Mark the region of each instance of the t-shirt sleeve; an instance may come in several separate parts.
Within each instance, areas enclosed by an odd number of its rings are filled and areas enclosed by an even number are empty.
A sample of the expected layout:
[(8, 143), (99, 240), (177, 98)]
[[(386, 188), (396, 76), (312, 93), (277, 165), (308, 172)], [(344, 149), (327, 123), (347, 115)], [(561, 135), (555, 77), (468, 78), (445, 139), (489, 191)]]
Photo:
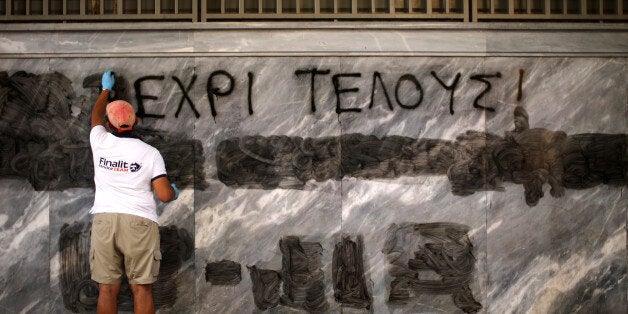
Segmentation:
[(108, 132), (106, 131), (105, 127), (101, 125), (96, 125), (98, 126), (93, 127), (90, 132), (90, 144), (92, 149), (96, 148), (105, 141)]
[(158, 151), (155, 152), (153, 168), (152, 180), (154, 180), (160, 177), (166, 176), (167, 174), (164, 161), (161, 155)]

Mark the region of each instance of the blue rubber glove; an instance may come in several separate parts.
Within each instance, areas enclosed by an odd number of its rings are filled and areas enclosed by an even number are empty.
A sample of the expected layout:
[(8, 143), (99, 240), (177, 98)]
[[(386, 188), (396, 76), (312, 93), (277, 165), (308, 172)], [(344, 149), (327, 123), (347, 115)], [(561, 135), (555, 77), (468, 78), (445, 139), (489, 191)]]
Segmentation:
[(170, 184), (174, 192), (174, 195), (173, 200), (176, 200), (179, 196), (180, 191), (179, 190), (175, 184), (173, 183)]
[(111, 91), (115, 82), (115, 79), (113, 73), (109, 70), (105, 72), (104, 71), (102, 78), (102, 89), (105, 90), (105, 89)]

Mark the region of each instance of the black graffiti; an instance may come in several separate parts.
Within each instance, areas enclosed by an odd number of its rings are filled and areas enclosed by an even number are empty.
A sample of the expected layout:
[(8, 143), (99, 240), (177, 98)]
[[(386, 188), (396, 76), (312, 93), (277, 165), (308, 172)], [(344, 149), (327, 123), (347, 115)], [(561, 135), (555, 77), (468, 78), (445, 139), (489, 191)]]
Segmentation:
[(519, 69), (519, 77), (518, 84), (517, 101), (521, 101), (521, 100), (523, 96), (523, 77), (525, 73), (525, 70), (523, 69)]
[(205, 271), (205, 279), (213, 285), (236, 285), (240, 282), (242, 278), (241, 271), (241, 265), (235, 262), (227, 260), (223, 260), (218, 262), (211, 262), (206, 264)]
[[(401, 108), (408, 109), (413, 109), (418, 108), (421, 103), (423, 99), (423, 90), (421, 85), (415, 76), (411, 74), (406, 74), (401, 76), (397, 82), (395, 89), (395, 94), (396, 100), (398, 104)], [(416, 103), (413, 105), (407, 105), (402, 103), (400, 99), (399, 91), (401, 86), (404, 81), (410, 81), (414, 85), (420, 96)]]
[[(83, 87), (94, 88), (94, 93), (86, 98), (76, 96), (72, 87), (72, 82), (60, 73), (53, 73), (37, 75), (24, 72), (17, 72), (10, 76), (5, 72), (0, 72), (0, 147), (0, 178), (10, 178), (19, 177), (27, 179), (35, 190), (60, 190), (79, 187), (93, 187), (93, 162), (89, 143), (90, 121), (90, 109), (72, 113), (72, 108), (95, 103), (100, 87), (100, 78), (102, 74), (89, 75), (83, 82)], [(173, 133), (149, 129), (138, 126), (135, 131), (143, 140), (157, 148), (162, 153), (170, 179), (181, 187), (192, 187), (203, 190), (207, 185), (203, 168), (204, 158), (202, 144), (197, 140), (191, 140), (181, 133)], [(128, 84), (123, 75), (118, 75), (114, 87), (114, 99), (124, 99), (128, 101)]]
[[(395, 90), (395, 96), (397, 104), (400, 108), (412, 110), (419, 107), (424, 97), (424, 91), (422, 85), (415, 75), (411, 74), (404, 74), (396, 81)], [(344, 108), (341, 103), (341, 94), (358, 92), (359, 88), (355, 87), (351, 88), (342, 88), (340, 81), (341, 78), (359, 78), (363, 75), (360, 73), (341, 73), (332, 75), (332, 82), (336, 98), (336, 114), (351, 112), (360, 113), (362, 108)], [(470, 79), (482, 82), (487, 86), (476, 97), (473, 103), (473, 107), (481, 110), (490, 111), (496, 111), (491, 107), (486, 107), (479, 105), (480, 100), (491, 91), (491, 84), (486, 78), (501, 78), (501, 73), (497, 72), (496, 74), (474, 74), (470, 76)], [(332, 72), (328, 69), (324, 70), (313, 68), (311, 69), (299, 69), (294, 73), (298, 76), (310, 74), (310, 106), (312, 112), (316, 112), (316, 102), (315, 98), (316, 92), (315, 77), (320, 74), (326, 75)], [(392, 112), (394, 109), (387, 89), (382, 78), (382, 73), (375, 71), (372, 77), (370, 96), (370, 100), (368, 108), (372, 109), (375, 103), (374, 98), (377, 81), (383, 91), (388, 107)], [(452, 82), (448, 85), (442, 81), (434, 71), (430, 71), (432, 76), (445, 90), (450, 92), (449, 110), (452, 115), (454, 114), (454, 93), (460, 82), (461, 74), (457, 72)], [(406, 81), (412, 83), (419, 95), (417, 101), (411, 104), (402, 103), (400, 89), (402, 85)], [(522, 88), (519, 88), (519, 94), (522, 95)]]
[[(425, 96), (425, 90), (416, 75), (407, 73), (402, 75), (396, 80), (394, 92), (396, 103), (401, 109), (414, 110), (420, 106)], [(206, 85), (206, 90), (211, 114), (214, 119), (218, 116), (217, 102), (219, 98), (231, 95), (237, 90), (236, 79), (230, 72), (223, 70), (217, 70), (210, 73)], [(345, 95), (359, 92), (359, 87), (352, 86), (345, 81), (351, 78), (357, 79), (362, 77), (362, 73), (356, 72), (354, 73), (337, 73), (332, 75), (331, 81), (336, 98), (335, 110), (337, 114), (362, 112), (362, 108), (348, 108), (344, 106), (342, 100)], [(155, 76), (151, 75), (138, 78), (133, 84), (135, 91), (135, 98), (138, 104), (138, 110), (137, 115), (142, 118), (151, 118), (162, 119), (166, 116), (161, 114), (147, 113), (145, 100), (157, 100), (158, 96), (142, 94), (142, 84), (147, 81), (162, 81), (166, 78), (162, 75)], [(331, 69), (319, 69), (315, 67), (306, 69), (298, 69), (293, 73), (298, 77), (309, 77), (310, 109), (312, 113), (317, 112), (317, 104), (316, 97), (320, 83), (317, 83), (317, 77), (331, 74)], [(184, 102), (186, 101), (197, 119), (201, 116), (195, 105), (190, 93), (198, 76), (194, 73), (186, 88), (178, 76), (171, 76), (183, 94), (174, 115), (175, 119), (179, 117)], [(491, 82), (487, 79), (502, 77), (501, 72), (493, 74), (472, 74), (469, 79), (485, 83), (485, 88), (474, 98), (473, 107), (480, 110), (493, 112), (496, 108), (480, 105), (480, 101), (489, 93), (492, 88)], [(381, 72), (375, 71), (372, 76), (369, 107), (371, 110), (375, 105), (375, 92), (378, 87), (383, 91), (388, 108), (392, 111), (395, 110)], [(449, 84), (445, 83), (435, 72), (431, 70), (430, 75), (449, 93), (449, 112), (453, 116), (455, 103), (455, 92), (459, 85), (462, 74), (457, 72)], [(247, 110), (249, 115), (254, 115), (253, 97), (255, 74), (247, 71)], [(415, 91), (408, 94), (418, 93), (417, 99), (406, 103), (409, 100), (403, 100), (402, 86), (411, 84)], [(522, 70), (520, 70), (517, 100), (522, 98)], [(115, 92), (122, 89), (116, 81)], [(98, 77), (93, 77), (92, 81), (97, 81)]]
[(486, 190), (503, 191), (502, 183), (509, 182), (524, 185), (525, 202), (534, 207), (543, 196), (543, 185), (549, 183), (551, 196), (562, 197), (566, 188), (575, 189), (589, 188), (599, 184), (627, 185), (627, 166), (624, 160), (627, 143), (627, 134), (579, 134), (567, 136), (564, 132), (537, 128), (529, 128), (528, 115), (523, 107), (516, 107), (514, 114), (514, 130), (506, 132), (504, 137), (485, 132), (468, 131), (456, 137), (454, 141), (434, 139), (417, 139), (399, 136), (378, 137), (359, 134), (344, 134), (338, 137), (306, 138), (282, 136), (251, 136), (227, 139), (217, 146), (216, 161), (219, 180), (230, 187), (273, 189), (280, 188), (303, 189), (308, 181), (338, 180), (344, 177), (352, 177), (368, 179), (381, 178), (396, 178), (401, 176), (444, 175), (448, 177), (453, 194), (463, 196)]
[(187, 88), (184, 88), (183, 84), (179, 78), (175, 76), (172, 77), (175, 81), (183, 94), (176, 111), (175, 113), (175, 117), (178, 117), (182, 108), (184, 102), (187, 101), (194, 114), (196, 118), (200, 118), (200, 114), (196, 109), (192, 100), (189, 96), (189, 94), (188, 94), (191, 89), (197, 78), (197, 74), (194, 74)]
[(146, 113), (144, 104), (144, 100), (157, 100), (159, 97), (151, 95), (146, 95), (142, 94), (142, 84), (144, 81), (155, 80), (164, 80), (165, 77), (163, 76), (148, 76), (142, 77), (138, 79), (134, 82), (135, 96), (138, 108), (137, 116), (141, 118), (164, 118), (166, 115)]
[[(450, 223), (433, 223), (419, 224), (407, 223), (399, 226), (394, 224), (389, 227), (386, 242), (382, 252), (387, 255), (390, 263), (395, 266), (390, 273), (394, 278), (390, 285), (388, 302), (404, 302), (412, 297), (411, 293), (418, 294), (450, 294), (455, 305), (466, 313), (477, 313), (483, 306), (475, 300), (469, 286), (475, 267), (475, 258), (473, 254), (473, 246), (468, 236), (469, 228), (465, 225)], [(421, 274), (426, 271), (431, 271), (435, 273), (438, 279), (427, 279), (421, 278)]]
[[(64, 224), (60, 231), (59, 240), (60, 262), (60, 287), (65, 308), (76, 313), (96, 310), (98, 295), (98, 284), (92, 280), (89, 264), (89, 254), (91, 223), (76, 222), (72, 224)], [(176, 303), (178, 290), (177, 275), (183, 262), (190, 259), (194, 251), (194, 243), (187, 230), (173, 226), (163, 226), (158, 228), (160, 233), (160, 248), (162, 256), (158, 278), (153, 285), (154, 304), (157, 309), (171, 307)], [(118, 310), (123, 311), (133, 311), (133, 303), (131, 291), (126, 277), (123, 281), (118, 299)]]
[(334, 86), (334, 90), (336, 97), (336, 114), (340, 114), (344, 112), (361, 112), (361, 108), (343, 108), (341, 105), (341, 94), (354, 92), (358, 92), (359, 88), (356, 87), (352, 88), (341, 88), (340, 78), (361, 77), (361, 73), (343, 73), (341, 74), (336, 74), (332, 76), (332, 81)]
[[(235, 79), (231, 74), (226, 71), (222, 70), (218, 70), (211, 73), (207, 81), (207, 88), (206, 88), (210, 105), (212, 117), (213, 115), (214, 119), (217, 115), (215, 101), (214, 96), (226, 96), (230, 94), (233, 90), (235, 86)], [(222, 91), (217, 87), (214, 86), (214, 79), (218, 76), (223, 76), (227, 79), (229, 83), (226, 90)]]
[(450, 114), (453, 115), (454, 113), (454, 96), (455, 90), (459, 82), (461, 75), (460, 73), (457, 73), (453, 81), (450, 85), (445, 84), (437, 75), (436, 72), (432, 71), (431, 74), (438, 82), (442, 87), (449, 91), (451, 91), (450, 96), (450, 101), (449, 106)]
[(349, 237), (344, 237), (342, 241), (336, 244), (333, 252), (332, 271), (332, 278), (334, 286), (334, 296), (336, 301), (344, 305), (359, 308), (370, 309), (372, 302), (372, 298), (368, 290), (364, 273), (363, 256), (363, 246), (362, 237), (358, 236), (356, 242), (352, 241)]
[(371, 95), (369, 105), (369, 109), (373, 109), (375, 91), (376, 87), (376, 81), (379, 81), (380, 85), (381, 86), (388, 106), (391, 111), (395, 110), (394, 109), (388, 93), (382, 79), (381, 75), (382, 74), (378, 72), (374, 72), (373, 77), (371, 91)]
[(479, 104), (480, 99), (492, 89), (492, 85), (491, 85), (490, 81), (486, 80), (488, 78), (501, 78), (501, 74), (502, 73), (498, 72), (494, 74), (487, 74), (473, 75), (469, 78), (475, 80), (482, 82), (486, 85), (484, 90), (476, 97), (473, 103), (473, 107), (492, 112), (496, 111), (495, 110), (495, 109), (491, 107), (486, 107)]
[(316, 100), (315, 102), (316, 96), (315, 79), (317, 75), (326, 75), (330, 73), (332, 71), (328, 70), (324, 70), (320, 71), (316, 68), (312, 68), (311, 70), (299, 70), (295, 71), (295, 76), (300, 76), (306, 74), (311, 74), (310, 81), (310, 96), (311, 100), (310, 104), (311, 112), (316, 112)]

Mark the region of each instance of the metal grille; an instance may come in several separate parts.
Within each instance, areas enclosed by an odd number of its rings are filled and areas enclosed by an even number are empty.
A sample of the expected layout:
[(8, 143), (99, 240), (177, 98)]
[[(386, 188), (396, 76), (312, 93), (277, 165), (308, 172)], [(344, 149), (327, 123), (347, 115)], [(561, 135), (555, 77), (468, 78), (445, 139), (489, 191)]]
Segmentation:
[(586, 21), (627, 21), (628, 0), (0, 0), (0, 21), (25, 21), (29, 22), (48, 21), (175, 21), (204, 22), (220, 20), (409, 20), (442, 20), (470, 22), (503, 20)]

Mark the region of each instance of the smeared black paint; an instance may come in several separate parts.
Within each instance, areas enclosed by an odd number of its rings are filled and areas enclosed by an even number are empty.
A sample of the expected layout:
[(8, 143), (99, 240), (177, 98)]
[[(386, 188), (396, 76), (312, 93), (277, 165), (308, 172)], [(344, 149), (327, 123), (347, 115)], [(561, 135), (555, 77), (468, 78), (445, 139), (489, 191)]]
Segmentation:
[[(246, 266), (249, 270), (253, 284), (253, 291), (255, 303), (259, 310), (264, 310), (275, 307), (280, 304), (286, 306), (305, 310), (309, 312), (322, 312), (328, 309), (328, 304), (325, 297), (325, 280), (321, 260), (323, 249), (319, 242), (303, 242), (296, 236), (283, 236), (278, 243), (282, 254), (282, 267), (280, 272), (264, 269), (259, 269), (255, 266)], [(283, 294), (279, 295), (279, 286), (281, 282)]]
[(225, 260), (217, 262), (211, 262), (206, 264), (205, 271), (205, 279), (213, 285), (237, 285), (242, 279), (241, 269), (241, 265), (233, 261)]
[(320, 259), (322, 255), (322, 247), (319, 243), (313, 242), (301, 242), (299, 238), (294, 236), (286, 236), (281, 239), (279, 243), (282, 254), (282, 265), (281, 276), (283, 283), (283, 294), (281, 297), (281, 303), (287, 306), (301, 308), (308, 311), (315, 312), (325, 311), (328, 307), (328, 304), (325, 298), (325, 291), (324, 274), (321, 269), (322, 265)]
[[(475, 264), (475, 258), (473, 254), (473, 246), (468, 236), (469, 228), (465, 225), (450, 223), (438, 223), (416, 224), (409, 223), (400, 225), (392, 224), (388, 230), (388, 235), (382, 252), (387, 255), (391, 266), (390, 276), (394, 277), (391, 283), (388, 302), (404, 302), (419, 294), (450, 294), (455, 305), (466, 313), (477, 313), (483, 306), (474, 299), (469, 285), (472, 280)], [(427, 279), (422, 277), (426, 271), (434, 272), (439, 279)]]
[[(91, 151), (89, 145), (91, 106), (95, 101), (98, 93), (86, 98), (76, 97), (70, 80), (61, 74), (53, 73), (37, 75), (24, 72), (17, 72), (10, 76), (5, 72), (0, 73), (0, 178), (13, 177), (27, 178), (35, 190), (60, 190), (79, 187), (93, 187), (93, 169)], [(179, 186), (203, 189), (207, 186), (202, 165), (204, 161), (203, 150), (200, 141), (189, 139), (184, 134), (170, 133), (139, 127), (135, 130), (145, 141), (159, 149), (165, 160), (169, 178)], [(114, 88), (114, 99), (128, 99), (128, 90), (126, 81), (122, 76), (118, 76)], [(100, 91), (100, 74), (88, 75), (83, 82), (84, 87), (93, 87), (95, 91)], [(77, 107), (83, 107), (83, 111), (73, 114), (71, 108), (73, 104)]]
[[(95, 310), (98, 296), (98, 284), (92, 280), (89, 265), (89, 254), (91, 223), (76, 222), (72, 224), (65, 224), (61, 229), (59, 239), (60, 261), (60, 286), (65, 308), (75, 313)], [(160, 233), (160, 249), (162, 253), (162, 257), (158, 279), (153, 285), (153, 294), (156, 309), (171, 307), (175, 304), (178, 290), (177, 275), (183, 262), (190, 259), (194, 251), (194, 243), (187, 230), (173, 226), (163, 226), (158, 228)], [(123, 281), (118, 299), (118, 310), (123, 311), (133, 311), (133, 302), (129, 284), (125, 277)]]
[(485, 132), (469, 131), (458, 136), (455, 141), (432, 139), (415, 139), (401, 136), (377, 137), (358, 134), (348, 134), (337, 137), (307, 138), (280, 136), (252, 136), (225, 140), (218, 145), (216, 157), (219, 178), (224, 184), (235, 187), (273, 189), (278, 188), (303, 189), (308, 180), (324, 181), (329, 179), (338, 180), (343, 177), (374, 178), (396, 178), (402, 176), (435, 175), (447, 175), (453, 194), (463, 196), (486, 190), (503, 191), (502, 182), (510, 182), (524, 185), (526, 203), (530, 206), (535, 206), (543, 195), (543, 185), (549, 182), (551, 196), (562, 197), (565, 188), (576, 189), (590, 188), (599, 184), (626, 185), (628, 164), (626, 160), (627, 134), (579, 134), (568, 136), (563, 132), (537, 128), (529, 129), (528, 115), (524, 108), (518, 106), (514, 112), (514, 130), (506, 132), (504, 137)]
[(281, 277), (278, 271), (264, 269), (259, 269), (255, 266), (247, 266), (251, 277), (254, 300), (256, 307), (261, 310), (265, 310), (279, 306), (280, 298)]
[(332, 273), (335, 300), (343, 305), (358, 308), (370, 309), (372, 302), (372, 298), (368, 290), (364, 274), (362, 237), (358, 236), (356, 242), (352, 241), (349, 237), (344, 237), (342, 241), (336, 244), (333, 252)]

